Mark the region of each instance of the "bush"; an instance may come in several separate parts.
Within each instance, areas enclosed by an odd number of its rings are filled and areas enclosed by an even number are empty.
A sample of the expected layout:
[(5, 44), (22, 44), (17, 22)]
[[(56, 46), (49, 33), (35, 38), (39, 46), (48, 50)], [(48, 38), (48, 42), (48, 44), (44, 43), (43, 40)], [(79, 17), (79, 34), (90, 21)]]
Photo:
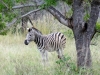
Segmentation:
[(68, 29), (68, 30), (61, 32), (64, 34), (68, 37), (72, 39), (73, 37), (74, 39), (74, 36), (72, 30)]
[(96, 30), (99, 31), (100, 31), (100, 22), (97, 22), (96, 25)]
[(7, 34), (7, 30), (4, 31), (2, 30), (6, 28), (6, 25), (4, 21), (3, 20), (4, 17), (3, 16), (1, 12), (0, 15), (0, 35), (6, 35)]
[(70, 75), (77, 74), (77, 68), (75, 64), (75, 63), (72, 62), (71, 57), (67, 56), (62, 59), (56, 61), (57, 65), (56, 69), (56, 73), (54, 74), (61, 75), (67, 75), (65, 74)]

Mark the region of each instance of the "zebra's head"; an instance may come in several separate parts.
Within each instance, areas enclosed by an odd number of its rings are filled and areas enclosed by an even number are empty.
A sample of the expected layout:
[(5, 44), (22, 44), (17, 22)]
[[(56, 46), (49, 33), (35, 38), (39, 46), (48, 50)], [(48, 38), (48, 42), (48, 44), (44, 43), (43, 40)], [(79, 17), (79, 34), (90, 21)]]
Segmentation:
[(35, 40), (35, 35), (38, 34), (42, 34), (40, 31), (33, 27), (29, 28), (27, 28), (28, 31), (25, 41), (24, 40), (25, 45), (28, 45), (30, 42)]

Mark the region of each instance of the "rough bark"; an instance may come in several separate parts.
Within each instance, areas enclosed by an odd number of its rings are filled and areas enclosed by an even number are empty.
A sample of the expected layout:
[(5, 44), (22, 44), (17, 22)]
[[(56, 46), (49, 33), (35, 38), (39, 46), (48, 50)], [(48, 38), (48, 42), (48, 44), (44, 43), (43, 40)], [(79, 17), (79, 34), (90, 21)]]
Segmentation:
[[(82, 30), (83, 16), (83, 10), (82, 1), (78, 0), (74, 0), (73, 5), (73, 31), (75, 39), (76, 46), (77, 56), (77, 66), (84, 66), (85, 64), (85, 58), (86, 54), (85, 56), (86, 53), (85, 53), (87, 48), (88, 48), (88, 45), (87, 47), (86, 49), (86, 44), (87, 40), (86, 39), (85, 32), (80, 31)], [(85, 42), (85, 40), (86, 40), (86, 41)]]
[(59, 11), (54, 8), (54, 7), (51, 6), (47, 8), (47, 11), (51, 13), (59, 22), (68, 27), (72, 29), (72, 23), (71, 25), (72, 19), (71, 18), (67, 18), (60, 13)]
[(91, 2), (91, 6), (90, 19), (88, 21), (88, 27), (87, 31), (89, 36), (90, 36), (90, 40), (93, 36), (93, 33), (95, 33), (95, 28), (97, 20), (99, 15), (100, 5), (100, 1), (99, 0), (97, 1), (98, 0), (93, 0), (92, 4)]
[(25, 32), (26, 31), (27, 27), (28, 18), (27, 17), (23, 17), (22, 20), (22, 32)]
[[(88, 26), (88, 23), (84, 23), (83, 18), (84, 14), (83, 16), (84, 13), (84, 9), (83, 6), (82, 2), (83, 4), (82, 0), (74, 0), (73, 5), (73, 15), (71, 19), (69, 19), (65, 18), (61, 13), (54, 8), (53, 7), (49, 7), (48, 10), (55, 18), (57, 18), (58, 21), (68, 27), (72, 29), (74, 34), (76, 46), (77, 56), (77, 66), (80, 67), (90, 67), (91, 65), (91, 56), (90, 47), (90, 43), (91, 39), (89, 39), (90, 35), (89, 37), (87, 30)], [(71, 21), (69, 23), (68, 19), (69, 20)], [(73, 25), (72, 23), (73, 20)]]
[[(73, 5), (73, 31), (75, 39), (76, 46), (77, 56), (77, 66), (80, 67), (91, 67), (91, 59), (90, 44), (91, 40), (95, 32), (95, 27), (99, 12), (99, 9), (97, 4), (96, 6), (97, 2), (93, 1), (91, 4), (91, 9), (90, 18), (88, 22), (88, 23), (83, 24), (83, 9), (84, 11), (82, 4), (83, 6), (82, 2), (83, 4), (82, 0), (74, 0)], [(84, 28), (84, 32), (83, 30)]]

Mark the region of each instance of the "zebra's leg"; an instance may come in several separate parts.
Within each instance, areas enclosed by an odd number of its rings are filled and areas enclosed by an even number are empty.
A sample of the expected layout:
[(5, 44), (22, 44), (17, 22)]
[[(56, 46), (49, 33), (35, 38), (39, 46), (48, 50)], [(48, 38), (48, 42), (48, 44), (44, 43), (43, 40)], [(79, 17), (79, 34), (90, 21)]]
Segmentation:
[(41, 50), (43, 51), (40, 51), (42, 58), (43, 64), (45, 65), (46, 64), (48, 59), (48, 55), (46, 50)]
[(63, 58), (63, 51), (60, 49), (57, 50), (58, 58), (61, 59)]

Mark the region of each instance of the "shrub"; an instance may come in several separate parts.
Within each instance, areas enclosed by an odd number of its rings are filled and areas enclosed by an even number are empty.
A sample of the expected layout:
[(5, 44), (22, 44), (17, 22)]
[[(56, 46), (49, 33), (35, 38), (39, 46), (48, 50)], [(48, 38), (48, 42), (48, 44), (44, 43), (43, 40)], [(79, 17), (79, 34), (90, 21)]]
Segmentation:
[(100, 22), (97, 22), (96, 25), (96, 30), (99, 31), (100, 31)]
[(7, 30), (3, 31), (6, 27), (6, 25), (3, 19), (4, 18), (1, 12), (0, 14), (0, 35), (6, 35), (7, 34)]

